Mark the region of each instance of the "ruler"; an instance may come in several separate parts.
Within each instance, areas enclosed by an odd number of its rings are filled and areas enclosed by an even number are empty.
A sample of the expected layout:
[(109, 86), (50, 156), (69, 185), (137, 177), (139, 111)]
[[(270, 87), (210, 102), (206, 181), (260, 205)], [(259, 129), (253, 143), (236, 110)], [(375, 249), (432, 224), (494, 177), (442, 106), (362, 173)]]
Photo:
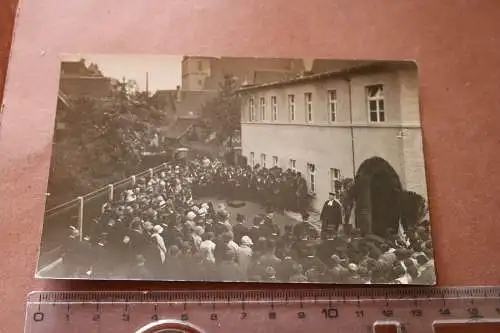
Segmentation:
[(25, 333), (80, 332), (90, 333), (94, 332), (105, 333), (110, 332), (150, 333), (154, 332), (171, 333), (189, 332), (193, 333), (228, 332), (244, 333), (297, 332), (367, 333), (371, 332), (418, 333), (435, 332), (439, 333), (460, 332), (483, 333), (500, 332), (500, 287), (448, 288), (416, 287), (403, 287), (337, 288), (314, 290), (294, 290), (295, 285), (285, 290), (272, 289), (266, 290), (239, 290), (124, 292), (33, 292), (28, 296), (25, 329)]

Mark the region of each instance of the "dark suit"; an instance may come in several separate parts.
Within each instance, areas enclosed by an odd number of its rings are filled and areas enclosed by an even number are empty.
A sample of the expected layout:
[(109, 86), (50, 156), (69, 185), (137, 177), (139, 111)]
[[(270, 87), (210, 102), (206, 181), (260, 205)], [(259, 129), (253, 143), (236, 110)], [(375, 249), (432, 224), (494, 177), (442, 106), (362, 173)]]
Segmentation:
[(234, 239), (239, 245), (241, 242), (241, 238), (246, 235), (247, 236), (249, 236), (249, 228), (248, 228), (242, 223), (237, 223), (233, 228)]
[(322, 222), (321, 230), (322, 238), (324, 238), (326, 232), (332, 232), (336, 233), (340, 224), (341, 224), (343, 219), (342, 214), (342, 206), (338, 200), (334, 199), (335, 200), (327, 200), (323, 206), (321, 213), (320, 218)]

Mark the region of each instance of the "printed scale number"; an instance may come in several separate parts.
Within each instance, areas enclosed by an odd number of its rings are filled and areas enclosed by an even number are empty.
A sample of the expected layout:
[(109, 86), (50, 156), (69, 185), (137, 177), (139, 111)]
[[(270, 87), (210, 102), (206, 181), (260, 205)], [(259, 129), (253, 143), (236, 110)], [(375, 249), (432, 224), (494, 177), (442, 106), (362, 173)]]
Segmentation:
[(144, 333), (161, 332), (235, 332), (239, 333), (270, 332), (327, 332), (350, 333), (387, 332), (424, 333), (428, 332), (447, 333), (477, 332), (481, 333), (500, 332), (500, 288), (492, 287), (456, 288), (384, 288), (374, 287), (370, 288), (355, 288), (314, 290), (224, 291), (134, 292), (36, 292), (29, 295), (27, 305), (25, 333), (76, 332), (132, 332)]

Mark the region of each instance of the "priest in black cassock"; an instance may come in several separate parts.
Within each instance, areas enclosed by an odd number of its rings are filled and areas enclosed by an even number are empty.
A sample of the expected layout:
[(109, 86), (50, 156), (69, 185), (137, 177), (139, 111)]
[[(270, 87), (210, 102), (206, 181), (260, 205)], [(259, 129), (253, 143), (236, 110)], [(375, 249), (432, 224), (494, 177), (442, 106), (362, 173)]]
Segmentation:
[(336, 194), (332, 192), (329, 193), (329, 198), (324, 204), (321, 212), (320, 219), (322, 223), (321, 226), (321, 238), (325, 239), (327, 234), (336, 234), (338, 230), (339, 226), (343, 220), (343, 208), (341, 202), (337, 198)]

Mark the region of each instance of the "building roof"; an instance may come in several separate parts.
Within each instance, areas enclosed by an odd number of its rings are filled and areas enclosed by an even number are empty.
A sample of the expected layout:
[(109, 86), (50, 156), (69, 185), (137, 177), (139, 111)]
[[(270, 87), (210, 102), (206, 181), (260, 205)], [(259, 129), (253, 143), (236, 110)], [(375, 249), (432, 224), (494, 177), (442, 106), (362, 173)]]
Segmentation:
[(60, 78), (60, 91), (64, 94), (71, 97), (82, 97), (84, 96), (100, 98), (104, 97), (108, 97), (112, 94), (113, 88), (110, 78), (101, 76), (65, 76)]
[(163, 137), (170, 139), (174, 139), (178, 140), (190, 130), (193, 126), (199, 122), (199, 118), (191, 117), (189, 118), (179, 117), (173, 125), (163, 127), (159, 129)]
[(255, 70), (253, 74), (253, 78), (252, 83), (254, 85), (259, 85), (272, 82), (275, 82), (283, 80), (288, 80), (296, 77), (297, 72), (278, 70)]
[[(217, 91), (209, 90), (211, 91), (193, 91), (179, 90), (181, 91), (173, 90), (158, 90), (153, 97), (159, 102), (166, 103), (166, 106), (172, 108), (179, 117), (188, 116), (196, 116), (201, 110), (204, 104), (205, 104), (217, 96)], [(177, 94), (180, 93), (180, 101), (177, 100)]]
[(80, 61), (65, 61), (61, 62), (61, 74), (64, 75), (84, 75), (88, 74), (88, 70), (86, 66), (84, 61), (78, 60)]
[(77, 61), (65, 61), (61, 62), (61, 76), (103, 76), (99, 70), (96, 64), (92, 63), (87, 66), (84, 59)]
[(222, 57), (214, 56), (188, 56), (184, 55), (182, 59), (183, 62), (187, 60), (194, 59), (219, 59)]
[(348, 78), (353, 76), (371, 74), (382, 72), (392, 71), (400, 69), (416, 69), (416, 65), (412, 62), (404, 61), (393, 61), (389, 62), (385, 61), (375, 61), (365, 65), (361, 65), (344, 69), (331, 71), (315, 74), (304, 73), (290, 79), (280, 80), (263, 84), (243, 86), (238, 90), (240, 92), (257, 90), (269, 88), (274, 88), (289, 85), (297, 84), (314, 81), (332, 78)]
[(313, 74), (317, 74), (327, 72), (331, 72), (343, 70), (354, 67), (357, 67), (367, 65), (373, 63), (373, 61), (359, 60), (344, 60), (322, 59), (314, 59), (312, 62), (311, 71)]
[[(237, 82), (248, 82), (254, 84), (255, 72), (259, 72), (257, 80), (259, 84), (280, 79), (278, 72), (284, 75), (288, 72), (298, 73), (305, 70), (301, 59), (273, 58), (245, 57), (185, 57), (184, 62), (198, 59), (208, 63), (203, 70), (198, 70), (194, 68), (197, 66), (183, 66), (183, 88), (189, 88), (193, 81), (186, 78), (193, 74), (203, 74), (203, 90), (217, 90), (224, 81), (225, 75), (230, 75), (237, 78)], [(195, 84), (196, 88), (200, 85)]]

